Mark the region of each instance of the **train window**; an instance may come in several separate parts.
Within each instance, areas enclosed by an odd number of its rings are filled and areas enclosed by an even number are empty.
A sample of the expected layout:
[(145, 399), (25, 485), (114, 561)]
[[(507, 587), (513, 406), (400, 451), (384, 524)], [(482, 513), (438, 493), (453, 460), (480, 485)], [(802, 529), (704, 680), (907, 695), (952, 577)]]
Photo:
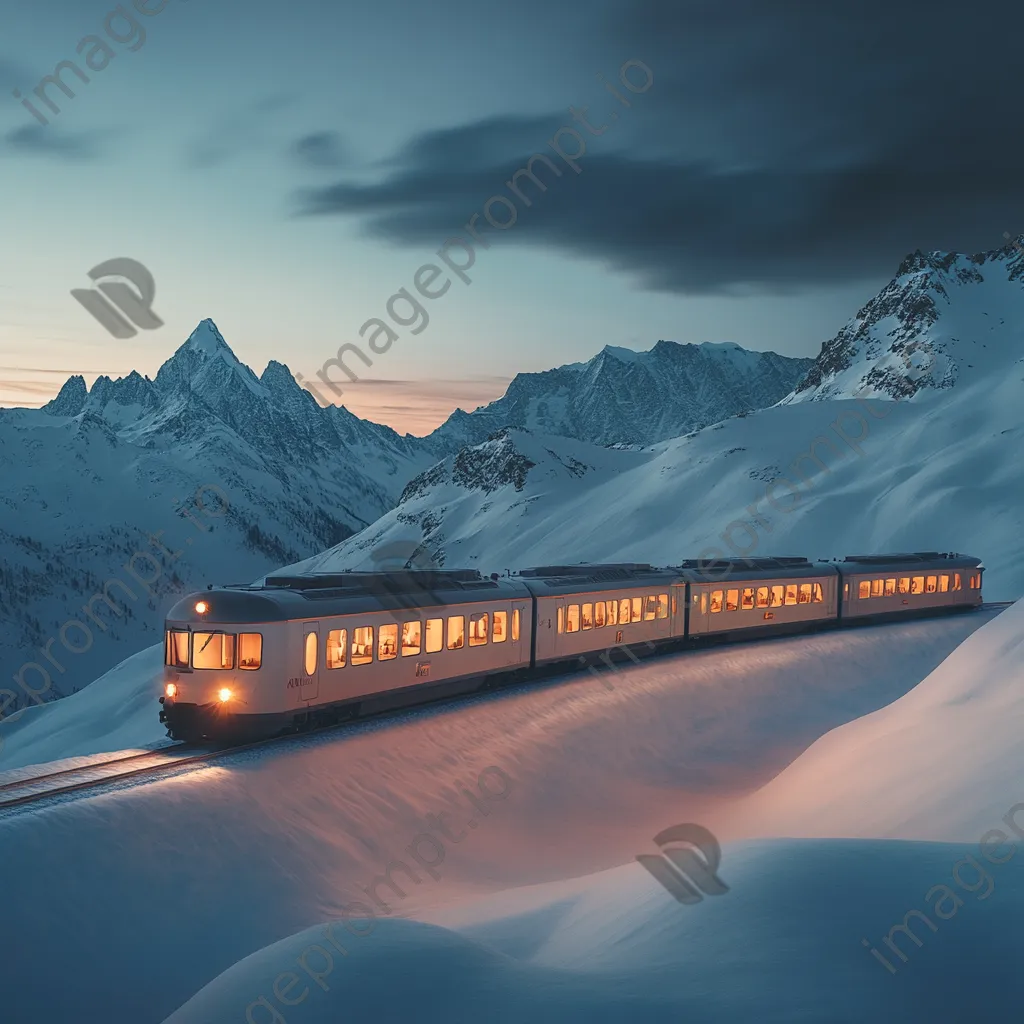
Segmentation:
[(641, 621), (643, 614), (642, 604), (643, 604), (642, 598), (638, 596), (631, 599), (632, 611), (632, 621), (637, 622)]
[(928, 576), (926, 579), (926, 587), (925, 589), (926, 593), (933, 593), (937, 592), (937, 576)]
[(572, 604), (567, 607), (566, 618), (566, 632), (570, 633), (579, 631), (579, 605)]
[(465, 643), (465, 616), (449, 616), (447, 622), (447, 648), (450, 650), (460, 649), (464, 647)]
[(743, 591), (741, 601), (741, 608), (745, 610), (754, 609), (754, 588), (745, 588)]
[(843, 592), (844, 600), (849, 600), (849, 583), (844, 583), (844, 588)]
[(470, 633), (469, 642), (470, 646), (479, 646), (487, 644), (488, 640), (489, 613), (478, 613), (470, 616)]
[(675, 591), (673, 591), (672, 598), (672, 614), (674, 617), (677, 613), (677, 595)]
[(495, 611), (494, 614), (492, 642), (497, 643), (504, 642), (507, 638), (507, 617), (508, 613), (505, 611)]
[(792, 584), (790, 585), (786, 585), (785, 604), (787, 605), (794, 605), (798, 603), (798, 584)]
[(961, 575), (958, 573), (954, 573), (954, 577), (953, 590), (957, 591), (961, 590)]
[(883, 596), (884, 590), (884, 580), (880, 578), (871, 580), (871, 597), (879, 597)]
[(347, 658), (347, 630), (346, 629), (328, 631), (326, 650), (326, 667), (331, 670), (345, 667)]
[(618, 614), (619, 603), (615, 598), (606, 602), (606, 618), (607, 624), (611, 626), (618, 624)]
[(939, 587), (939, 592), (946, 593), (949, 589), (949, 574), (943, 574), (938, 577)]
[(871, 589), (871, 581), (867, 580), (861, 580), (859, 583), (859, 588), (858, 595), (860, 599), (870, 598)]
[(769, 607), (769, 587), (758, 587), (756, 593), (756, 606), (759, 608), (765, 608)]
[(658, 594), (657, 616), (660, 620), (668, 617), (668, 594)]
[(817, 582), (813, 584), (813, 603), (824, 603), (822, 585)]
[(304, 671), (307, 676), (311, 676), (315, 674), (317, 667), (318, 645), (318, 639), (316, 631), (311, 631), (306, 633), (304, 645)]
[(910, 581), (909, 577), (903, 577), (898, 579), (898, 594), (910, 594)]
[(187, 668), (189, 661), (189, 639), (190, 635), (188, 631), (166, 631), (165, 664), (176, 668)]
[(618, 624), (628, 624), (631, 620), (631, 603), (629, 598), (624, 598), (619, 601), (619, 620)]
[(646, 596), (646, 605), (644, 618), (648, 621), (656, 618), (657, 612), (657, 602), (658, 600), (656, 595), (651, 594)]
[(971, 576), (970, 585), (972, 589), (980, 589), (980, 574), (976, 574)]
[(352, 640), (351, 661), (352, 666), (370, 664), (373, 658), (373, 627), (360, 627), (353, 630)]
[(564, 633), (565, 625), (565, 611), (564, 606), (559, 606), (557, 609), (557, 633), (560, 634)]
[[(232, 669), (234, 665), (234, 654), (235, 638), (234, 634), (220, 633), (196, 632), (193, 636), (193, 652), (192, 667), (196, 669)], [(314, 657), (315, 655), (315, 633), (314, 638)]]
[(811, 584), (807, 583), (808, 584), (800, 584), (798, 599), (799, 604), (811, 603), (812, 593)]
[(403, 657), (410, 656), (414, 656), (421, 653), (422, 623), (418, 620), (404, 622), (402, 629), (401, 652)]
[(378, 661), (391, 660), (397, 657), (398, 635), (398, 623), (381, 625), (379, 632), (378, 643)]
[(885, 581), (884, 596), (893, 596), (896, 592), (896, 578), (887, 578)]
[(512, 616), (512, 622), (511, 637), (513, 642), (519, 641), (520, 636), (520, 610), (518, 609), (513, 609)]
[(710, 609), (711, 613), (718, 613), (722, 611), (723, 603), (723, 591), (717, 590), (710, 593)]
[(593, 608), (593, 604), (589, 603), (582, 604), (582, 611), (581, 615), (582, 619), (582, 629), (587, 630), (593, 628), (594, 623)]
[(439, 618), (431, 618), (426, 620), (425, 637), (425, 653), (436, 653), (441, 651), (443, 646), (443, 619)]
[(594, 604), (594, 622), (595, 628), (599, 628), (605, 626), (605, 610), (606, 606), (604, 601), (599, 601)]
[(261, 667), (262, 645), (262, 635), (258, 633), (243, 633), (238, 635), (238, 668), (245, 670), (257, 670)]
[(707, 614), (708, 604), (708, 595), (706, 591), (701, 594), (701, 614)]
[(771, 588), (771, 607), (782, 607), (784, 600), (784, 587), (781, 585), (773, 585)]
[(739, 604), (739, 593), (738, 589), (729, 589), (726, 593), (726, 611), (733, 611), (738, 610)]
[(920, 594), (924, 592), (924, 576), (916, 576), (912, 578), (911, 587), (911, 594)]

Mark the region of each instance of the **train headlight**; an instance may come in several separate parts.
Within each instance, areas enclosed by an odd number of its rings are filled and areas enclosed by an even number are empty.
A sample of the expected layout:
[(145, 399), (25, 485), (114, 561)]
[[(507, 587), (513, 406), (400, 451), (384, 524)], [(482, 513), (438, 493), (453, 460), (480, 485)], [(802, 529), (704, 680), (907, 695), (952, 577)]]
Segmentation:
[(196, 603), (194, 607), (195, 612), (200, 615), (204, 614), (209, 610), (209, 606), (207, 602), (201, 600)]
[(167, 697), (174, 698), (177, 694), (177, 688), (176, 684), (172, 683), (167, 683), (165, 687), (165, 694)]
[(228, 688), (219, 689), (218, 698), (221, 703), (227, 703), (232, 697), (232, 691)]

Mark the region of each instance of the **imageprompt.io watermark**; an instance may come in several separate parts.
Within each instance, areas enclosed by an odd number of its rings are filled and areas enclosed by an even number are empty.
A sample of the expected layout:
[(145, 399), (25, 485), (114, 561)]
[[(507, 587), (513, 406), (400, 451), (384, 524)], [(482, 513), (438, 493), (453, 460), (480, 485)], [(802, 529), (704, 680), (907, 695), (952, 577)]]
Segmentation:
[(707, 829), (695, 823), (686, 823), (667, 828), (655, 836), (653, 841), (662, 851), (659, 855), (641, 854), (636, 856), (636, 860), (649, 871), (660, 884), (680, 903), (693, 904), (701, 902), (705, 895), (722, 895), (730, 889), (716, 874), (721, 860), (721, 847), (715, 836)]
[[(114, 337), (124, 339), (136, 336), (138, 328), (154, 331), (165, 323), (153, 312), (152, 307), (155, 296), (155, 281), (149, 270), (137, 261), (123, 256), (100, 263), (88, 272), (88, 276), (97, 283), (97, 289), (71, 289), (71, 295)], [(103, 281), (109, 277), (121, 277), (132, 283), (136, 291), (121, 281)]]

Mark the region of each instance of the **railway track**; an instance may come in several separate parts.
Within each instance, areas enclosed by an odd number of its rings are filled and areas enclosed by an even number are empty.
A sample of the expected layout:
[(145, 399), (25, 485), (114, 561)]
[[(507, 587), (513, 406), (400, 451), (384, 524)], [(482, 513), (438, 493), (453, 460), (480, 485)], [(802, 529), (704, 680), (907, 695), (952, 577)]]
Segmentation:
[[(13, 808), (44, 801), (53, 797), (95, 788), (129, 779), (162, 775), (182, 767), (212, 762), (232, 754), (263, 747), (299, 737), (290, 734), (239, 745), (209, 750), (186, 744), (175, 744), (153, 751), (139, 753), (15, 780), (0, 784), (0, 812)], [(1016, 602), (984, 602), (982, 610), (1005, 609)], [(316, 730), (321, 733), (343, 728), (348, 722)]]

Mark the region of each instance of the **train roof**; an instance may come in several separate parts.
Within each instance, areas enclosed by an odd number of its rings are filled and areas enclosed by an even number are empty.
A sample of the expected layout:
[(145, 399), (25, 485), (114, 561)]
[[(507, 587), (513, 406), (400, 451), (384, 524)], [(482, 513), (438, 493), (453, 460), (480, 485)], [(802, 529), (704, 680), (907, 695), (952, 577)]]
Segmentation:
[(811, 578), (837, 575), (836, 567), (820, 562), (813, 562), (802, 556), (764, 556), (753, 558), (719, 559), (706, 560), (700, 559), (685, 560), (681, 563), (678, 571), (681, 578), (693, 583), (713, 584), (728, 581)]
[[(407, 570), (395, 572), (353, 572), (266, 577), (261, 585), (224, 587), (192, 594), (175, 604), (167, 614), (167, 621), (224, 623), (269, 622), (370, 612), (529, 598), (525, 587), (512, 579), (500, 577), (485, 578), (477, 570)], [(195, 612), (195, 603), (206, 601), (210, 610), (201, 616)]]
[(924, 552), (847, 555), (842, 561), (836, 560), (832, 562), (842, 574), (877, 574), (884, 571), (907, 572), (930, 570), (947, 571), (951, 569), (972, 569), (983, 568), (981, 560), (973, 556), (953, 552), (945, 553), (928, 551)]
[(518, 579), (534, 594), (540, 596), (586, 592), (600, 592), (658, 585), (666, 586), (681, 582), (678, 572), (670, 568), (658, 568), (646, 563), (581, 563), (573, 565), (554, 565), (534, 567), (521, 570), (511, 578)]

